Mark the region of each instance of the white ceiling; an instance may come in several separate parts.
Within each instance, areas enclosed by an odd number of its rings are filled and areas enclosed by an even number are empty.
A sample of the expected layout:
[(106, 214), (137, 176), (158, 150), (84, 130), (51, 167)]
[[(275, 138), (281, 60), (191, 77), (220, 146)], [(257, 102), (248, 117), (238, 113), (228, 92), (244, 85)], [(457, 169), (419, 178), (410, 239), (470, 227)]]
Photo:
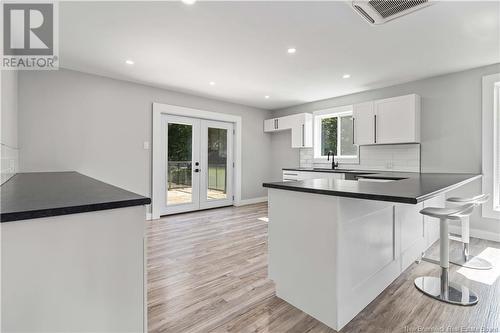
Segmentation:
[[(214, 98), (267, 109), (274, 109), (376, 88), (499, 62), (500, 58), (500, 1), (441, 2), (381, 26), (372, 27), (350, 8), (349, 2), (205, 2), (199, 1), (191, 6), (178, 2), (60, 2), (60, 54), (62, 67)], [(288, 47), (295, 47), (298, 51), (292, 55), (286, 53)], [(129, 58), (136, 63), (131, 66), (124, 63)], [(341, 79), (344, 73), (352, 74), (350, 79)], [(210, 80), (217, 83), (209, 86)]]

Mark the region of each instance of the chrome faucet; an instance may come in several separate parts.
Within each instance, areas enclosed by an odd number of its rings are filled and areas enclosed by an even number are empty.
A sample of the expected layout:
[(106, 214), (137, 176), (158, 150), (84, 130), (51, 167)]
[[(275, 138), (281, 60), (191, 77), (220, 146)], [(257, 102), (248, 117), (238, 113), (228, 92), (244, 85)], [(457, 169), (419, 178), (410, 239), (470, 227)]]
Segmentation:
[(332, 157), (332, 170), (333, 170), (339, 166), (337, 161), (336, 163), (334, 160), (334, 158), (335, 156), (333, 151), (328, 151), (327, 159), (329, 162), (330, 158), (330, 154)]

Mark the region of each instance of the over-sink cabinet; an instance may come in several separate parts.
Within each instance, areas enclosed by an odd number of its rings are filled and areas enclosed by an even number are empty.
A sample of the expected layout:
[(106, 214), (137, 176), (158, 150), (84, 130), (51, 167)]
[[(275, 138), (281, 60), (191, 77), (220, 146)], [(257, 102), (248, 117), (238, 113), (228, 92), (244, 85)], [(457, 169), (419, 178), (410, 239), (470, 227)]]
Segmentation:
[(409, 143), (420, 143), (420, 111), (421, 105), (419, 96), (415, 94), (408, 95), (365, 102), (353, 105), (353, 115), (354, 143), (358, 145), (388, 144)]

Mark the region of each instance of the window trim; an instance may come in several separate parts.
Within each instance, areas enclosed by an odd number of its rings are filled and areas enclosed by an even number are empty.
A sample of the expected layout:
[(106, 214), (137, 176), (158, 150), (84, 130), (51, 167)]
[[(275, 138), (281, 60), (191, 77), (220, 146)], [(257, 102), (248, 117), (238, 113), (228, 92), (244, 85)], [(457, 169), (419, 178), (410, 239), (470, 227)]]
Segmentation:
[(498, 152), (500, 143), (500, 127), (499, 123), (500, 119), (500, 73), (491, 75), (483, 76), (482, 81), (482, 171), (483, 175), (482, 180), (482, 192), (491, 194), (491, 199), (482, 205), (482, 216), (488, 218), (500, 219), (500, 175), (498, 170), (500, 169), (500, 157)]
[[(332, 116), (335, 117), (340, 117), (348, 115), (353, 116), (353, 105), (347, 105), (343, 106), (325, 109), (320, 110), (313, 112), (313, 159), (314, 163), (327, 163), (328, 161), (326, 156), (320, 155), (321, 151), (321, 132), (317, 130), (321, 125), (321, 120)], [(336, 156), (334, 160), (340, 164), (359, 164), (359, 145), (357, 148), (357, 155)], [(337, 130), (337, 140), (339, 143), (341, 133)], [(338, 121), (338, 126), (340, 126), (340, 121)]]

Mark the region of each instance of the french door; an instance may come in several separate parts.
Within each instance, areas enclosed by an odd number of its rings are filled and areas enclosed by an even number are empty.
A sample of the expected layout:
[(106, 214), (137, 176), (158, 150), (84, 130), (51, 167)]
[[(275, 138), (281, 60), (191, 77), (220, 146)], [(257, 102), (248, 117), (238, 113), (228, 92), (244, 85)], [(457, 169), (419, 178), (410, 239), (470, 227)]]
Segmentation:
[(162, 115), (162, 138), (163, 166), (165, 178), (163, 194), (164, 198), (161, 213), (163, 215), (230, 205), (233, 203), (233, 124), (223, 122), (171, 115)]

